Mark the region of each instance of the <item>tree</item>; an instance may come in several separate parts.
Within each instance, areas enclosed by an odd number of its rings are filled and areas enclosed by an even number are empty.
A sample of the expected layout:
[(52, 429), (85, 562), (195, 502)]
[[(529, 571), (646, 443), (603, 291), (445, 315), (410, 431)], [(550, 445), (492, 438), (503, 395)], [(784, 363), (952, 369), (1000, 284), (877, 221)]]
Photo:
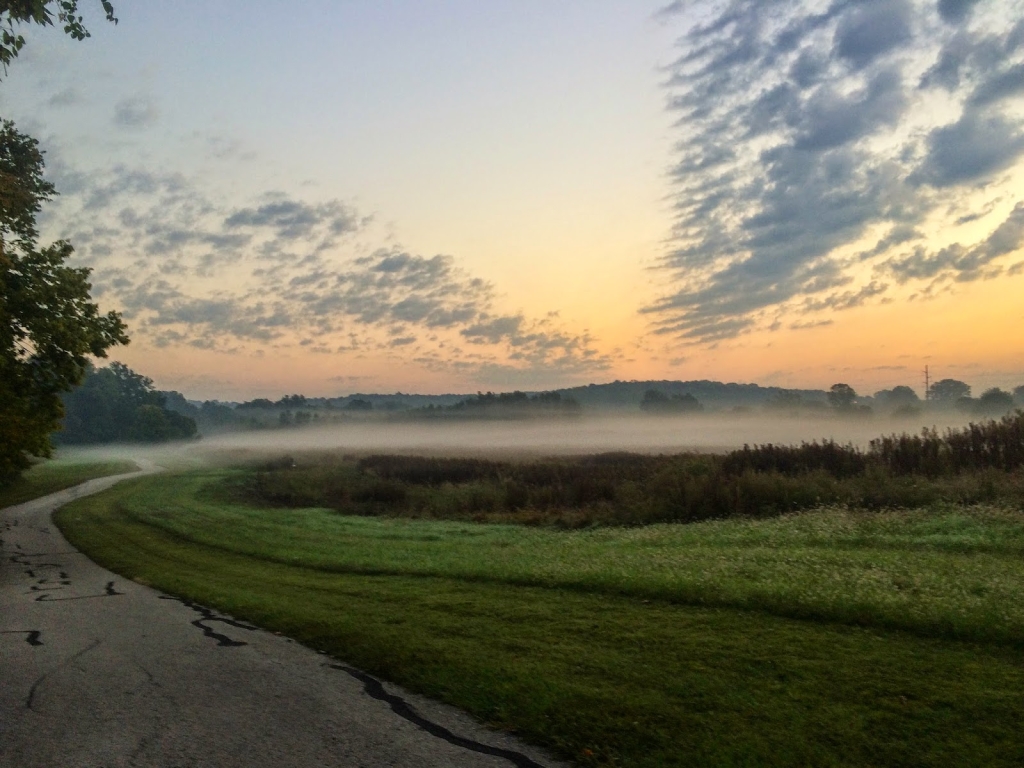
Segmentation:
[(851, 409), (858, 395), (853, 388), (847, 384), (843, 383), (837, 383), (832, 386), (827, 394), (828, 402), (835, 410), (847, 410)]
[(1016, 387), (1013, 391), (1013, 395), (1016, 403), (1024, 406), (1024, 384)]
[[(63, 31), (75, 40), (83, 40), (91, 36), (84, 24), (84, 18), (79, 14), (78, 0), (0, 0), (0, 61), (6, 74), (7, 67), (19, 53), (26, 43), (24, 37), (17, 33), (17, 24), (32, 23), (43, 26), (52, 26), (55, 18), (63, 25)], [(112, 3), (107, 0), (99, 0), (108, 22), (117, 23)]]
[(991, 388), (983, 393), (975, 404), (974, 409), (978, 415), (993, 416), (1000, 416), (1012, 410), (1014, 404), (1013, 395), (998, 388)]
[(96, 370), (90, 369), (82, 385), (64, 396), (65, 409), (64, 430), (58, 435), (60, 442), (72, 444), (104, 443), (117, 441), (152, 442), (191, 438), (198, 432), (194, 419), (166, 408), (167, 395), (154, 389), (152, 380), (133, 371), (122, 363), (114, 362), (109, 367)]
[(882, 390), (874, 394), (874, 398), (889, 406), (895, 407), (910, 406), (918, 404), (920, 400), (916, 392), (910, 387), (903, 385), (899, 385), (890, 390)]
[(230, 425), (235, 423), (239, 420), (234, 411), (231, 407), (215, 401), (204, 401), (199, 410), (199, 420), (203, 421), (205, 425), (222, 426)]
[(29, 456), (50, 456), (49, 434), (58, 428), (63, 411), (60, 395), (83, 380), (89, 356), (104, 357), (109, 346), (128, 343), (125, 326), (116, 311), (102, 316), (90, 296), (89, 269), (68, 267), (66, 263), (74, 248), (63, 240), (41, 249), (37, 246), (36, 217), (43, 202), (54, 197), (54, 187), (43, 178), (44, 161), (36, 140), (17, 131), (11, 121), (0, 121), (0, 483), (11, 481), (29, 462)]
[(953, 379), (943, 379), (931, 385), (930, 390), (930, 399), (944, 403), (954, 403), (960, 399), (970, 397), (971, 387), (965, 383), (961, 381)]
[(174, 391), (162, 391), (158, 393), (163, 396), (165, 400), (164, 406), (167, 410), (172, 411), (196, 420), (201, 416), (201, 410), (197, 407), (189, 402), (180, 392)]
[(255, 409), (262, 410), (271, 409), (275, 407), (273, 402), (265, 398), (256, 398), (256, 399), (239, 404), (237, 408), (241, 410), (250, 409)]
[(692, 413), (702, 411), (704, 406), (690, 393), (668, 395), (658, 390), (651, 389), (646, 391), (640, 405), (641, 410), (651, 413)]
[(803, 404), (802, 396), (798, 392), (787, 390), (777, 390), (769, 397), (765, 403), (765, 407), (775, 409), (795, 409), (800, 408)]

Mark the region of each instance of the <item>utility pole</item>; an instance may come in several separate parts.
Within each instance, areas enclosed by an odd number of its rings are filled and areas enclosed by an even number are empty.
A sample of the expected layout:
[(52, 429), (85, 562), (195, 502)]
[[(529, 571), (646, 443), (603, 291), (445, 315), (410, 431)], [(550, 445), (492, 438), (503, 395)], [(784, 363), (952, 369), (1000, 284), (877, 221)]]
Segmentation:
[(930, 400), (930, 385), (929, 368), (927, 363), (924, 370), (925, 388), (925, 401)]

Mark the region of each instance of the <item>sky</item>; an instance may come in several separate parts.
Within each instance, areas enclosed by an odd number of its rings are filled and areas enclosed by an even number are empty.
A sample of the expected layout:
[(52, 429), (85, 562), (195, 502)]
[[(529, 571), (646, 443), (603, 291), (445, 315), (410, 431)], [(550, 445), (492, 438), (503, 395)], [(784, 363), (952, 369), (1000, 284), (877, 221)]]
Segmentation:
[(229, 399), (399, 391), (431, 393), (550, 388), (619, 379), (709, 379), (824, 389), (840, 380), (865, 393), (902, 384), (922, 390), (922, 368), (984, 388), (1024, 382), (1024, 0), (883, 0), (656, 2), (629, 0), (406, 1), (284, 2), (120, 2), (116, 27), (84, 0), (90, 39), (75, 43), (55, 29), (26, 28), (27, 45), (0, 84), (0, 115), (39, 140), (59, 195), (40, 217), (43, 240), (70, 239), (76, 264), (91, 267), (95, 300), (124, 314), (133, 343), (109, 355), (188, 397)]

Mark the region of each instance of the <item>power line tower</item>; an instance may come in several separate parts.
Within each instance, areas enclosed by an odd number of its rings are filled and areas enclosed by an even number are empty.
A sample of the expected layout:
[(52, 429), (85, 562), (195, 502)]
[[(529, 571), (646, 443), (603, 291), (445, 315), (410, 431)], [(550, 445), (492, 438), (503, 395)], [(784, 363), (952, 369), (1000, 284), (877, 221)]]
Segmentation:
[(929, 368), (927, 364), (923, 371), (925, 383), (925, 401), (930, 400), (930, 381)]

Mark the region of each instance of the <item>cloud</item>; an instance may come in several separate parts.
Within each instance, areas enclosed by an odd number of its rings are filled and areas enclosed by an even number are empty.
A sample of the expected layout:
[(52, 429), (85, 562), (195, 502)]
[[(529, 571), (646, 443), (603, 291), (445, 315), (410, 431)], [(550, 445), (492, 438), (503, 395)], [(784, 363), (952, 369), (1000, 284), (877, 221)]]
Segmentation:
[[(663, 296), (642, 310), (651, 319), (653, 331), (693, 343), (711, 343), (779, 323), (781, 315), (837, 311), (886, 298), (893, 283), (876, 277), (882, 273), (896, 276), (895, 284), (953, 270), (957, 279), (982, 279), (996, 274), (987, 244), (965, 245), (961, 254), (940, 256), (921, 244), (908, 255), (904, 245), (918, 240), (973, 187), (1007, 184), (1001, 176), (1020, 165), (1024, 152), (1023, 120), (1018, 98), (1024, 90), (1024, 1), (995, 4), (885, 0), (840, 0), (776, 4), (745, 0), (720, 3), (672, 3), (658, 17), (683, 25), (679, 56), (667, 69), (668, 107), (678, 116), (678, 157), (670, 172), (675, 187), (673, 240), (658, 266), (667, 283)], [(1020, 190), (1007, 191), (1010, 204), (1020, 199)]]
[(974, 88), (969, 98), (969, 104), (973, 107), (985, 106), (1024, 93), (1024, 62), (993, 73)]
[(147, 96), (134, 96), (120, 101), (114, 107), (114, 123), (120, 126), (130, 128), (137, 128), (150, 126), (157, 121), (159, 114), (157, 107)]
[(952, 24), (957, 24), (963, 22), (967, 17), (973, 7), (980, 0), (939, 0), (938, 5), (938, 11), (941, 18), (946, 22)]
[(987, 118), (982, 118), (972, 112), (965, 112), (964, 116), (955, 123), (935, 129), (927, 138), (928, 152), (922, 164), (910, 178), (914, 181), (919, 181), (939, 187), (961, 184), (987, 178), (1013, 164), (1024, 151), (1024, 132), (1019, 130), (1018, 123), (997, 115)]
[(871, 133), (878, 127), (890, 125), (897, 122), (906, 105), (902, 83), (898, 72), (890, 69), (877, 73), (866, 87), (849, 95), (843, 95), (828, 87), (823, 87), (807, 99), (805, 104), (790, 117), (791, 121), (799, 124), (794, 143), (797, 150), (823, 150), (847, 144)]
[(208, 197), (192, 180), (183, 176), (116, 166), (106, 171), (75, 176), (80, 186), (57, 200), (49, 222), (54, 234), (75, 243), (78, 262), (91, 267), (95, 295), (124, 312), (132, 334), (161, 347), (181, 346), (227, 353), (258, 353), (267, 348), (294, 348), (322, 354), (375, 354), (407, 360), (430, 358), (431, 365), (472, 376), (492, 365), (555, 377), (608, 368), (610, 359), (598, 352), (590, 335), (565, 330), (555, 312), (539, 318), (497, 312), (493, 285), (467, 272), (448, 254), (420, 255), (396, 246), (380, 247), (386, 236), (374, 229), (374, 219), (342, 200), (306, 200), (279, 192), (266, 193), (243, 205), (226, 205)]
[(507, 316), (503, 317), (490, 318), (461, 330), (461, 334), (470, 340), (489, 343), (498, 343), (504, 339), (514, 337), (518, 335), (524, 321), (523, 316)]
[(830, 326), (835, 322), (830, 319), (829, 320), (807, 321), (798, 321), (790, 324), (789, 328), (792, 330), (805, 330), (814, 328)]
[(909, 39), (911, 35), (910, 22), (911, 9), (907, 3), (899, 0), (876, 0), (855, 6), (840, 16), (834, 36), (834, 49), (837, 56), (848, 61), (857, 68), (863, 68)]
[(854, 308), (862, 305), (872, 298), (884, 294), (888, 288), (887, 284), (874, 281), (854, 291), (837, 292), (822, 298), (810, 298), (806, 299), (801, 309), (805, 312), (816, 312), (824, 310), (829, 310), (833, 311)]
[(355, 210), (342, 203), (335, 201), (313, 205), (288, 198), (282, 195), (276, 195), (276, 199), (258, 206), (238, 209), (227, 216), (224, 222), (225, 227), (229, 229), (258, 228), (272, 228), (280, 238), (295, 239), (309, 236), (318, 226), (325, 226), (331, 234), (340, 235), (360, 229), (361, 221)]
[(984, 278), (988, 273), (984, 270), (998, 258), (1015, 252), (1024, 247), (1024, 203), (1018, 203), (1005, 219), (986, 239), (970, 248), (957, 242), (931, 253), (922, 246), (914, 250), (912, 254), (893, 260), (886, 265), (885, 269), (902, 284), (914, 279), (934, 279), (938, 277), (946, 277), (962, 282)]
[(192, 136), (199, 140), (209, 157), (219, 160), (240, 160), (247, 161), (256, 159), (256, 154), (252, 151), (245, 148), (241, 141), (237, 139), (220, 135), (205, 135), (197, 131)]
[(57, 107), (69, 106), (78, 103), (81, 99), (81, 95), (77, 89), (69, 86), (52, 95), (46, 102), (48, 106)]

